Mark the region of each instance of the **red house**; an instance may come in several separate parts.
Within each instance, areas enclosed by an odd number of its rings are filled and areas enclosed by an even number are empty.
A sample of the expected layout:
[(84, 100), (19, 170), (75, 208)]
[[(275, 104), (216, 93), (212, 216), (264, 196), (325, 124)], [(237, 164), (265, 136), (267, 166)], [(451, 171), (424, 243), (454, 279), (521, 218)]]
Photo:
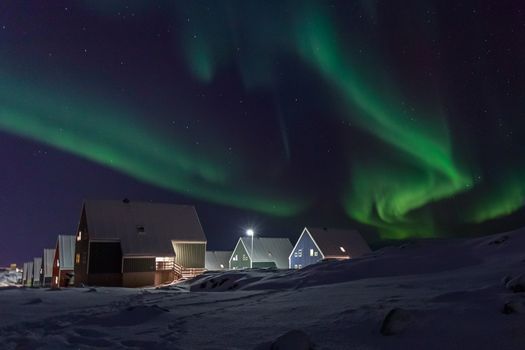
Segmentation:
[(53, 262), (52, 284), (52, 288), (66, 287), (73, 284), (74, 270), (75, 242), (76, 237), (67, 235), (58, 235)]

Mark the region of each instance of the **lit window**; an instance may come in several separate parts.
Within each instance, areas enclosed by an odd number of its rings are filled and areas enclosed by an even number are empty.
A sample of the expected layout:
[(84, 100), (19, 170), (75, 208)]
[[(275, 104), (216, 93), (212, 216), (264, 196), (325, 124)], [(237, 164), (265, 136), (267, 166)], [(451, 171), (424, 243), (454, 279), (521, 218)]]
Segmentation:
[(81, 241), (82, 237), (82, 233), (83, 232), (79, 231), (77, 237), (77, 241)]
[(302, 267), (301, 263), (300, 265), (299, 263), (298, 268), (301, 269)]
[(248, 259), (248, 258), (244, 253), (242, 259), (243, 261), (247, 261)]
[(294, 268), (297, 269), (298, 267), (298, 265), (296, 264), (294, 264)]
[(224, 265), (222, 264), (220, 264), (220, 268), (223, 269), (224, 269)]
[(343, 253), (347, 251), (341, 246), (342, 247), (339, 247), (342, 253), (343, 251)]
[(60, 267), (60, 264), (59, 259), (57, 259), (56, 264), (57, 267)]
[(80, 255), (78, 252), (75, 257), (75, 263), (78, 264), (80, 263)]
[(271, 257), (272, 257), (272, 253), (270, 252), (268, 252), (268, 256)]
[(59, 285), (58, 284), (58, 276), (55, 276), (55, 284)]
[(298, 257), (302, 257), (302, 249), (299, 249), (298, 252)]
[(312, 249), (310, 249), (310, 256), (314, 256), (314, 250)]
[(294, 257), (298, 257), (298, 254), (296, 250), (294, 253)]
[(238, 261), (238, 255), (234, 255), (236, 256), (233, 256), (232, 261)]
[(318, 256), (318, 252), (316, 250), (314, 253), (314, 256)]

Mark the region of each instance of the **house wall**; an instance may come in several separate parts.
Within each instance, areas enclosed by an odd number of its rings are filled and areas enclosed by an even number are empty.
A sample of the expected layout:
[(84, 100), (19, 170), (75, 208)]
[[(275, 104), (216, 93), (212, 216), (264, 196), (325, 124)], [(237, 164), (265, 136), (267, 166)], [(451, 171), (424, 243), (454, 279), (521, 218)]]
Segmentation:
[(106, 286), (121, 286), (123, 281), (122, 272), (122, 256), (120, 242), (88, 242), (87, 274), (81, 275), (83, 277), (77, 280), (75, 275), (75, 284), (79, 285), (83, 284), (87, 285)]
[[(89, 244), (89, 235), (85, 212), (84, 208), (82, 213), (81, 218), (77, 232), (77, 238), (75, 246), (75, 259), (74, 263), (75, 281), (75, 285), (79, 286), (83, 284), (88, 284), (88, 266)], [(81, 232), (80, 239), (78, 241), (79, 233)]]
[(241, 242), (239, 242), (236, 247), (232, 254), (232, 256), (230, 260), (230, 269), (243, 269), (250, 268), (250, 259), (246, 250), (244, 246)]
[(306, 266), (312, 264), (316, 263), (323, 259), (321, 252), (319, 251), (311, 237), (308, 233), (304, 232), (297, 243), (292, 252), (289, 260), (290, 262), (290, 268), (301, 268)]
[(55, 249), (55, 253), (53, 261), (53, 265), (52, 282), (52, 288), (58, 288), (59, 286), (59, 279), (60, 269), (57, 262), (58, 262), (59, 256), (58, 258), (59, 252), (58, 245), (57, 243), (57, 248)]
[(122, 274), (122, 286), (131, 288), (136, 287), (153, 286), (155, 283), (155, 271), (151, 272), (128, 272)]
[(188, 268), (205, 268), (205, 261), (206, 243), (181, 243), (173, 242), (173, 246), (175, 251), (175, 263), (181, 266)]

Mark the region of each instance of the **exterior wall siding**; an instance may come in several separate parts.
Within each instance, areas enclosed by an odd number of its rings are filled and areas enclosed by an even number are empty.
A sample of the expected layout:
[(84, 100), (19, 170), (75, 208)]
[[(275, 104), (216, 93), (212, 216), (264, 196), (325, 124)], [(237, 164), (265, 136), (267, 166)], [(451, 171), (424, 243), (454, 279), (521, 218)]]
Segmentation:
[[(290, 259), (290, 268), (301, 268), (311, 264), (314, 264), (318, 262), (323, 259), (321, 252), (319, 251), (314, 242), (309, 234), (305, 232), (300, 238), (291, 254)], [(315, 255), (317, 252), (317, 256)]]
[(245, 269), (250, 268), (250, 259), (246, 250), (243, 244), (239, 242), (239, 243), (234, 251), (230, 260), (230, 269)]
[(131, 288), (138, 287), (151, 286), (155, 284), (155, 271), (151, 272), (128, 272), (122, 274), (122, 286)]
[(156, 265), (155, 258), (132, 258), (124, 257), (123, 262), (123, 273), (142, 272), (155, 272)]
[[(75, 259), (74, 263), (75, 279), (75, 285), (79, 286), (83, 284), (88, 284), (88, 265), (89, 243), (89, 236), (86, 217), (84, 208), (82, 213), (81, 218), (77, 232), (77, 240), (75, 246)], [(80, 241), (78, 239), (79, 232), (81, 232)]]
[(205, 268), (205, 261), (206, 243), (181, 243), (173, 242), (173, 246), (175, 251), (175, 263), (181, 266), (188, 268)]

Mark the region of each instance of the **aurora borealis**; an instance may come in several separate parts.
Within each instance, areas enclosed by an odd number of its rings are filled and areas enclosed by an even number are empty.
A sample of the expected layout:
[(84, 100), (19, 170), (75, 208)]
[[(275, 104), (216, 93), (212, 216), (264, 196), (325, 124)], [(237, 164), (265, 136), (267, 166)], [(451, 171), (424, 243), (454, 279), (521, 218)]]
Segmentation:
[[(354, 226), (375, 232), (385, 239), (488, 233), (524, 225), (522, 218), (525, 190), (523, 115), (524, 107), (525, 11), (514, 2), (413, 0), (401, 4), (372, 0), (348, 1), (183, 1), (136, 1), (24, 2), (6, 1), (0, 5), (0, 131), (3, 136), (3, 163), (7, 170), (0, 178), (5, 186), (0, 207), (2, 217), (13, 217), (8, 203), (31, 197), (35, 187), (40, 195), (69, 205), (88, 197), (131, 194), (143, 199), (191, 202), (205, 208), (205, 219), (219, 234), (232, 235), (232, 227), (215, 228), (225, 223), (242, 225), (238, 217), (254, 217), (270, 231), (310, 224), (329, 226)], [(78, 173), (74, 179), (56, 171), (72, 161), (101, 176)], [(25, 187), (13, 180), (21, 170), (12, 164), (36, 167)], [(47, 177), (68, 184), (63, 188), (48, 186)], [(54, 204), (46, 215), (65, 210), (65, 204)], [(40, 226), (27, 224), (20, 236)], [(17, 232), (17, 222), (6, 221), (9, 228)], [(57, 229), (71, 225), (59, 219)]]

